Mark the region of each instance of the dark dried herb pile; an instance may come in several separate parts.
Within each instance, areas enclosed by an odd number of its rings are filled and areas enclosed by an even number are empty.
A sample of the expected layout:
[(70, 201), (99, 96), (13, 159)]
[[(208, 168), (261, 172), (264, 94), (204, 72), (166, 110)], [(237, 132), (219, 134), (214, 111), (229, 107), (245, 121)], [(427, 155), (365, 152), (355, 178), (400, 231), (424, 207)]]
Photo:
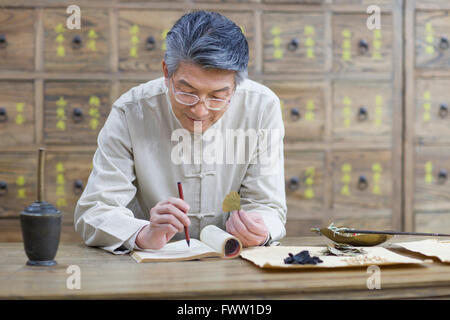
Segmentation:
[(309, 251), (305, 250), (295, 255), (291, 254), (290, 252), (288, 257), (284, 259), (284, 263), (287, 264), (299, 264), (303, 265), (307, 264), (311, 264), (315, 265), (323, 262), (320, 258), (315, 256), (311, 257)]

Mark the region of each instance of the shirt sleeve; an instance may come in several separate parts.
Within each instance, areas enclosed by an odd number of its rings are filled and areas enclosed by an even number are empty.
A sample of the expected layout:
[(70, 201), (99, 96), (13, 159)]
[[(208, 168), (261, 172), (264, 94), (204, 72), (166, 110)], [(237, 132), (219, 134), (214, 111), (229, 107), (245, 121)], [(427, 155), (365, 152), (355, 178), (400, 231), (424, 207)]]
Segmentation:
[(139, 230), (150, 222), (145, 220), (135, 218), (133, 212), (126, 207), (134, 197), (137, 189), (133, 183), (135, 181), (134, 164), (131, 141), (124, 110), (114, 104), (110, 113), (98, 137), (98, 146), (93, 159), (93, 168), (85, 188), (76, 206), (74, 214), (74, 221), (75, 229), (81, 236), (86, 245), (100, 247), (115, 254), (124, 254), (133, 249), (135, 239)]
[(287, 210), (286, 201), (284, 177), (284, 150), (283, 143), (285, 131), (281, 113), (280, 103), (279, 99), (275, 100), (271, 99), (266, 106), (263, 116), (262, 116), (257, 145), (254, 149), (253, 154), (240, 188), (241, 204), (241, 208), (249, 212), (258, 212), (262, 214), (265, 223), (271, 236), (265, 245), (271, 245), (275, 244), (286, 235), (286, 231), (285, 227)]

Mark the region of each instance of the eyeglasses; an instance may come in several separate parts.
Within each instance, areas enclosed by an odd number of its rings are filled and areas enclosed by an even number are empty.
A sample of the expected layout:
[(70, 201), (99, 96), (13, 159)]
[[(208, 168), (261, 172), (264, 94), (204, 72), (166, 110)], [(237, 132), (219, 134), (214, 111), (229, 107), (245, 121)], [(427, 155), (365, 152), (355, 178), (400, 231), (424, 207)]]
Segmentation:
[[(201, 100), (197, 95), (183, 92), (181, 91), (176, 91), (173, 83), (173, 79), (171, 79), (172, 88), (176, 101), (180, 103), (188, 106), (192, 106), (197, 104)], [(229, 99), (209, 98), (204, 99), (206, 107), (211, 110), (217, 111), (222, 110), (231, 102), (231, 96)]]

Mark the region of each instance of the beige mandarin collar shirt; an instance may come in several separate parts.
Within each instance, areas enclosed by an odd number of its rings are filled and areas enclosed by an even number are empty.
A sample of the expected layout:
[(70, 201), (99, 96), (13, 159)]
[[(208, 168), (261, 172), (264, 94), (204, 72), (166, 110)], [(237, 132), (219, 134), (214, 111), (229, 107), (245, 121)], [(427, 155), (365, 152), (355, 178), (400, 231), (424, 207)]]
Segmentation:
[[(252, 159), (268, 150), (248, 144), (247, 155), (244, 162), (220, 160), (206, 162), (203, 157), (179, 163), (179, 157), (173, 162), (174, 148), (180, 149), (182, 138), (172, 139), (173, 132), (183, 128), (173, 112), (164, 78), (160, 78), (145, 83), (131, 89), (116, 100), (98, 138), (98, 146), (93, 159), (93, 168), (84, 191), (77, 204), (74, 214), (75, 228), (88, 246), (97, 246), (116, 254), (126, 253), (135, 248), (135, 239), (140, 229), (149, 223), (149, 211), (157, 202), (166, 200), (170, 197), (178, 197), (177, 181), (182, 181), (185, 201), (190, 205), (189, 215), (191, 222), (190, 237), (198, 239), (201, 229), (207, 225), (213, 224), (225, 230), (225, 223), (229, 214), (222, 212), (222, 205), (225, 195), (232, 191), (238, 191), (241, 197), (241, 208), (248, 212), (261, 212), (273, 243), (285, 236), (286, 208), (284, 177), (283, 143), (284, 131), (279, 99), (271, 90), (264, 86), (248, 79), (238, 86), (228, 109), (221, 118), (203, 133), (214, 132), (225, 137), (227, 129), (246, 130), (274, 129), (281, 133), (277, 139), (270, 139), (269, 143), (260, 144), (281, 152), (270, 164), (272, 169), (261, 174), (261, 163)], [(192, 157), (202, 153), (215, 138), (205, 139), (191, 133), (192, 143)], [(177, 233), (173, 240), (184, 239), (184, 233)]]

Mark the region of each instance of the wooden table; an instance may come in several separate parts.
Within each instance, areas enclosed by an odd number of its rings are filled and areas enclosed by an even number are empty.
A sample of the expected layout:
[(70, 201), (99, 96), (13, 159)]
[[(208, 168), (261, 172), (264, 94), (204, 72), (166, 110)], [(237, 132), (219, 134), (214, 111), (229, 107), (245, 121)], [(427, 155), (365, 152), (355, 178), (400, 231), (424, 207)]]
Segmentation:
[[(51, 267), (32, 267), (24, 265), (27, 260), (22, 243), (0, 243), (0, 299), (135, 299), (145, 298), (168, 299), (363, 299), (432, 298), (450, 298), (450, 265), (437, 262), (426, 265), (381, 267), (381, 289), (369, 290), (366, 285), (371, 273), (367, 273), (367, 268), (360, 268), (325, 270), (293, 270), (285, 271), (260, 269), (248, 261), (241, 259), (179, 262), (137, 263), (128, 255), (114, 255), (100, 249), (88, 247), (82, 244), (61, 243), (56, 258), (58, 265)], [(318, 237), (286, 238), (281, 242), (285, 245), (322, 245), (326, 243), (324, 238)], [(73, 264), (80, 268), (81, 289), (67, 289), (67, 279), (74, 274), (67, 273), (67, 268)], [(417, 240), (417, 238), (409, 238), (406, 240)]]

